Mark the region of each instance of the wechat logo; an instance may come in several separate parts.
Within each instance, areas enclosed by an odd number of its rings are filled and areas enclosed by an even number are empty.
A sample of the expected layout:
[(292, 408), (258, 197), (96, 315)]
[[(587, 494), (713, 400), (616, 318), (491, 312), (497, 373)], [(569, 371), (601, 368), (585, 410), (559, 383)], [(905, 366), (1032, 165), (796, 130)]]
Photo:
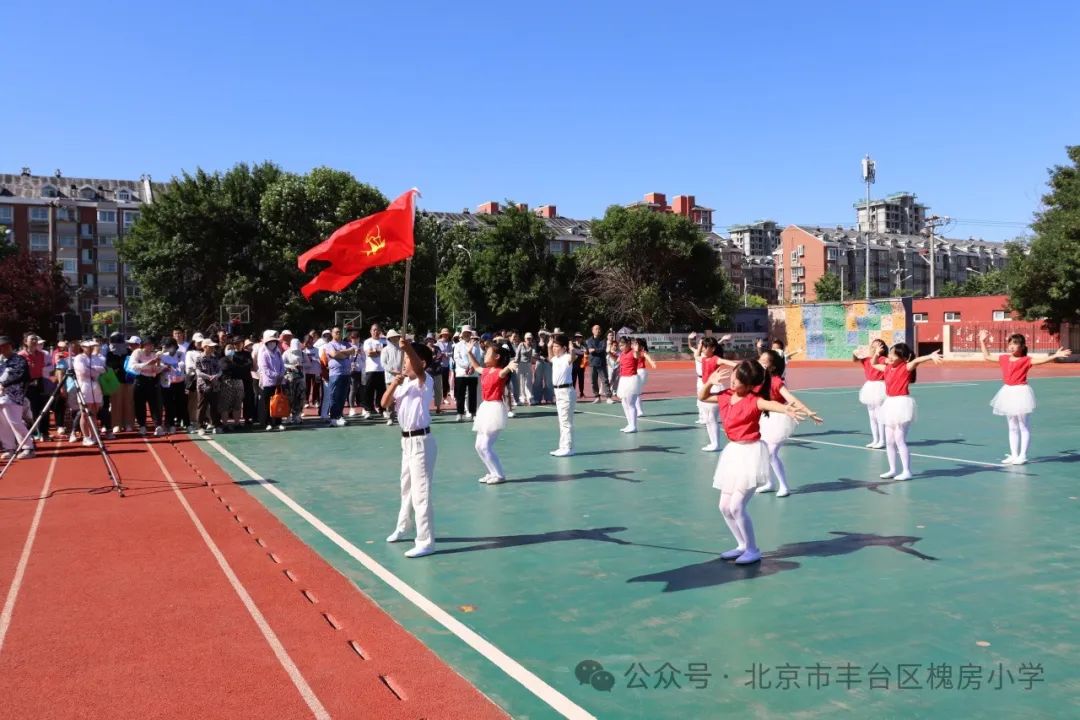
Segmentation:
[(615, 678), (611, 673), (605, 670), (599, 662), (592, 660), (584, 660), (579, 662), (575, 669), (575, 674), (580, 684), (588, 684), (598, 691), (606, 692), (610, 692), (615, 683)]

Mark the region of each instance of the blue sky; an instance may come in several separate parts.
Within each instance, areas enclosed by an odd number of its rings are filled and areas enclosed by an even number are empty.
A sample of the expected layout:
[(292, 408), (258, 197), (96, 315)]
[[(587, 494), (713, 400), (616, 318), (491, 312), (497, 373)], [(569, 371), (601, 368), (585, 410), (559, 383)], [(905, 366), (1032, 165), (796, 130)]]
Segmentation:
[[(50, 173), (58, 167), (70, 176), (168, 178), (184, 169), (224, 169), (239, 161), (272, 160), (295, 172), (324, 164), (349, 171), (391, 195), (418, 185), (429, 209), (454, 210), (508, 197), (535, 206), (554, 202), (563, 216), (594, 217), (610, 204), (631, 202), (651, 191), (693, 195), (712, 208), (719, 227), (766, 217), (785, 222), (852, 223), (852, 203), (863, 194), (858, 160), (869, 151), (879, 163), (875, 196), (908, 189), (934, 210), (966, 221), (1028, 223), (1044, 190), (1047, 167), (1065, 161), (1064, 145), (1080, 143), (1080, 56), (1074, 47), (1080, 4), (1064, 2), (648, 2), (282, 2), (234, 0), (141, 3), (52, 1), (4, 1), (6, 89), (0, 120), (0, 171)], [(1001, 239), (1023, 232), (1021, 227), (964, 223), (949, 234)]]

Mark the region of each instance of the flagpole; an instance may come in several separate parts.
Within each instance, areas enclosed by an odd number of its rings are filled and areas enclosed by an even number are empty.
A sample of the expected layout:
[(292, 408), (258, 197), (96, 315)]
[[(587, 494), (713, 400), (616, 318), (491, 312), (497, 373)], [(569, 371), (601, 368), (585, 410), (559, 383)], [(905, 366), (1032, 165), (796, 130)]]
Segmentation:
[(407, 318), (408, 314), (409, 298), (411, 275), (411, 257), (406, 260), (404, 289), (402, 329), (401, 332), (402, 337), (407, 337)]

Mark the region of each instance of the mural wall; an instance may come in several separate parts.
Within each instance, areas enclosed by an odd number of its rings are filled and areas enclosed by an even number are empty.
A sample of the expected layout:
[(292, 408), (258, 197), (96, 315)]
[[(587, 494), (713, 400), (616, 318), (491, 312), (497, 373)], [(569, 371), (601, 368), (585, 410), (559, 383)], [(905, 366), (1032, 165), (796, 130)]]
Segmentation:
[(797, 359), (849, 359), (854, 349), (878, 338), (890, 345), (900, 342), (913, 343), (911, 316), (912, 298), (895, 298), (878, 300), (774, 306), (769, 308), (770, 336), (784, 339), (789, 350), (799, 349), (804, 352)]

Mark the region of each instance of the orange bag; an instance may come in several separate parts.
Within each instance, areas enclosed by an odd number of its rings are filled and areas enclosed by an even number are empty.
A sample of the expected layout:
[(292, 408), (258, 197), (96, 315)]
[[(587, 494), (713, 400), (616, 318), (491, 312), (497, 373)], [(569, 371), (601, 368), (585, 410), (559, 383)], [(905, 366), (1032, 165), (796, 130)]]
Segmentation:
[(290, 407), (288, 399), (279, 385), (270, 402), (270, 413), (271, 417), (279, 419), (289, 417), (290, 413)]

